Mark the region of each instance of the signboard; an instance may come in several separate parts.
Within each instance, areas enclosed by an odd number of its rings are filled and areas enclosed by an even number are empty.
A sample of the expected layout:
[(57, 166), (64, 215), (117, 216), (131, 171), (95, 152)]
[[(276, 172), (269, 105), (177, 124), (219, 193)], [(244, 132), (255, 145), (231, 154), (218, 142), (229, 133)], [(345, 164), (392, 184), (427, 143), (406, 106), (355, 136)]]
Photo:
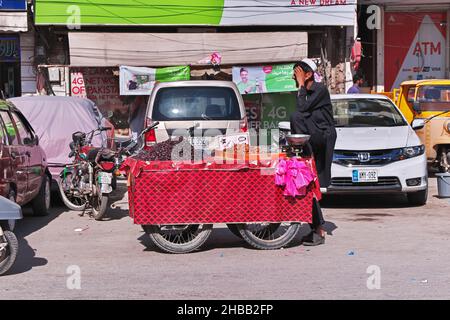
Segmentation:
[(285, 64), (281, 65), (272, 65), (253, 67), (233, 67), (232, 72), (233, 81), (237, 86), (241, 94), (250, 94), (261, 93), (280, 92), (295, 91), (297, 90), (295, 82), (292, 78), (294, 64)]
[(27, 1), (25, 0), (0, 0), (0, 11), (26, 11), (27, 7)]
[(119, 92), (119, 82), (117, 76), (114, 76), (112, 68), (71, 68), (71, 96), (88, 98), (94, 102), (104, 115), (107, 111), (113, 111), (113, 116), (112, 121), (116, 128), (128, 128), (128, 106), (120, 99)]
[(150, 95), (156, 82), (163, 82), (187, 80), (190, 80), (190, 66), (181, 66), (162, 68), (150, 68), (142, 67), (120, 66), (120, 95)]
[(243, 97), (246, 107), (249, 120), (249, 127), (255, 129), (277, 129), (280, 121), (289, 121), (291, 115), (296, 109), (296, 93), (286, 92), (284, 93), (278, 93), (258, 95), (247, 95)]
[(102, 0), (81, 1), (77, 0), (60, 1), (56, 0), (36, 0), (36, 25), (65, 25), (79, 20), (81, 25), (197, 25), (220, 26), (272, 25), (301, 25), (340, 26), (353, 26), (355, 22), (357, 0), (269, 0), (265, 1), (253, 0), (173, 0), (169, 1), (161, 0), (123, 0), (112, 3)]
[(446, 29), (447, 16), (445, 12), (439, 13), (400, 13), (385, 13), (385, 86), (386, 90), (391, 90), (400, 86), (401, 82), (409, 80), (416, 80), (436, 78), (445, 78)]
[(19, 38), (14, 36), (4, 36), (0, 37), (0, 62), (16, 62), (20, 61), (20, 45)]

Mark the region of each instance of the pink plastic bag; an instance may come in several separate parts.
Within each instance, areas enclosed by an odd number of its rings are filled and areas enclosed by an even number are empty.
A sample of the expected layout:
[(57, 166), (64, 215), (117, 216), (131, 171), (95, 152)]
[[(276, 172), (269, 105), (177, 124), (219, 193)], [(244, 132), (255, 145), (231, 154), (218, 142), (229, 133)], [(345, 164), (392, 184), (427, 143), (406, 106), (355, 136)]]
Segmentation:
[(277, 186), (285, 186), (284, 195), (293, 197), (306, 195), (306, 190), (309, 185), (315, 178), (315, 176), (311, 169), (307, 166), (305, 162), (299, 161), (296, 158), (285, 161), (286, 160), (281, 160), (277, 166), (276, 171), (275, 178), (275, 182)]

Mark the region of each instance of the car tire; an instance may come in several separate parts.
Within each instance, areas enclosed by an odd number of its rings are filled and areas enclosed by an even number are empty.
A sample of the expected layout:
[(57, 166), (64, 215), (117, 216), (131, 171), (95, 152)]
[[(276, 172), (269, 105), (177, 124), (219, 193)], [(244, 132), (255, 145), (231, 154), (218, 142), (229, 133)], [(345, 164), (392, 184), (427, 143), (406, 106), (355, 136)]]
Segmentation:
[(417, 192), (409, 193), (408, 192), (407, 196), (409, 204), (413, 206), (422, 206), (426, 204), (428, 195), (428, 189), (420, 191)]
[(44, 216), (48, 215), (50, 207), (51, 199), (51, 181), (50, 177), (45, 174), (42, 179), (42, 181), (40, 189), (38, 195), (33, 199), (31, 203), (33, 211), (34, 216)]

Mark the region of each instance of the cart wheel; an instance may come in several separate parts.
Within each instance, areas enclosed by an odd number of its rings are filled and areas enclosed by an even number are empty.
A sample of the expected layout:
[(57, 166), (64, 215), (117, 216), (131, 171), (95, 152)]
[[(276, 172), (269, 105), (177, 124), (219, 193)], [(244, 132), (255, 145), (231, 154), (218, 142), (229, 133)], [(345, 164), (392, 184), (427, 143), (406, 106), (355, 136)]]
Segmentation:
[(228, 229), (236, 236), (240, 238), (241, 239), (243, 239), (241, 233), (240, 235), (239, 229), (236, 224), (227, 224)]
[(156, 246), (157, 246), (162, 250), (171, 253), (189, 253), (199, 248), (208, 238), (212, 230), (213, 224), (202, 224), (200, 225), (146, 225), (142, 227)]
[(236, 225), (243, 239), (252, 246), (258, 249), (269, 250), (279, 249), (289, 244), (296, 236), (300, 228), (300, 223), (278, 223), (274, 224), (264, 223), (262, 224), (242, 224)]

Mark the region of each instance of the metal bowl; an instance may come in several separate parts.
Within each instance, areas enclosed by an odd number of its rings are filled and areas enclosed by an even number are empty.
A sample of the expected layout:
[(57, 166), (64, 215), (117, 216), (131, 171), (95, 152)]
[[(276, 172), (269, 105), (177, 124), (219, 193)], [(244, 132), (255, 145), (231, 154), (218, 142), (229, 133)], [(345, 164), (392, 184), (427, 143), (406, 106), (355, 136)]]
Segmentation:
[(302, 134), (290, 134), (286, 136), (287, 143), (292, 146), (302, 146), (307, 142), (308, 142), (311, 136), (310, 135)]

